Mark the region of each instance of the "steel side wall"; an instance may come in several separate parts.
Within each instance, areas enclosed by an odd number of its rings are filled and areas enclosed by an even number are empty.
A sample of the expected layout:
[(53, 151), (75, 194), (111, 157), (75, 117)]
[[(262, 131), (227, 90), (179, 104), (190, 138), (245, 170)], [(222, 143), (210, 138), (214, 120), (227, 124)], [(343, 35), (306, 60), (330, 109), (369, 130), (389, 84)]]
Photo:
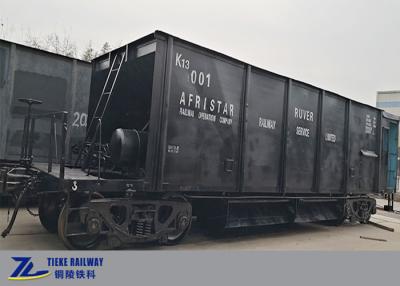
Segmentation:
[[(158, 36), (153, 89), (153, 97), (151, 131), (147, 166), (151, 168), (152, 191), (233, 192), (316, 195), (364, 194), (378, 191), (381, 147), (380, 135), (381, 111), (309, 85), (259, 69), (170, 36)], [(219, 100), (223, 103), (234, 104), (232, 124), (222, 124), (218, 121), (222, 114), (204, 103), (204, 98)], [(200, 86), (197, 81), (191, 82), (191, 74), (193, 70), (211, 75), (211, 87)], [(176, 61), (178, 53), (183, 55), (179, 59), (189, 60), (189, 69), (182, 68)], [(199, 118), (199, 112), (215, 115), (216, 122)], [(360, 149), (379, 156), (364, 158)], [(200, 108), (196, 101), (196, 96), (200, 96)]]
[[(0, 48), (7, 49), (6, 57), (5, 80), (0, 86), (0, 158), (13, 159), (19, 159), (23, 124), (23, 118), (26, 112), (26, 106), (18, 102), (17, 98), (21, 97), (39, 99), (44, 101), (42, 105), (34, 106), (33, 113), (40, 113), (64, 110), (69, 111), (67, 143), (67, 154), (70, 147), (83, 139), (85, 132), (85, 120), (87, 116), (87, 108), (89, 96), (90, 76), (91, 72), (89, 63), (84, 62), (4, 41), (0, 41)], [(48, 135), (50, 128), (50, 121), (41, 119), (36, 122), (35, 133), (35, 143), (33, 152), (36, 162), (46, 162), (49, 142)]]

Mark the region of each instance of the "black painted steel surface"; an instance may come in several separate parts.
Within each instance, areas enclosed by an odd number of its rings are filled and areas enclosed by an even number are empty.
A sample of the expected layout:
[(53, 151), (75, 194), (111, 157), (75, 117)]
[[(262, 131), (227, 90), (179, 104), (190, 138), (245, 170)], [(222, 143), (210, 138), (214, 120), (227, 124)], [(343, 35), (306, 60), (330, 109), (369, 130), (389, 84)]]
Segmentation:
[[(87, 120), (87, 112), (91, 71), (90, 63), (5, 41), (0, 40), (0, 159), (19, 159), (20, 154), (24, 120), (27, 110), (27, 105), (18, 101), (18, 98), (30, 98), (43, 101), (41, 105), (35, 105), (32, 110), (33, 114), (41, 114), (65, 110), (69, 112), (67, 143), (67, 160), (70, 161), (73, 155), (70, 151), (71, 147), (82, 142), (85, 132)], [(36, 162), (47, 162), (50, 137), (49, 133), (51, 120), (47, 118), (36, 121), (33, 152)], [(57, 152), (54, 152), (54, 159), (59, 159), (60, 155), (61, 126), (57, 125), (55, 129), (57, 133)]]
[(118, 128), (147, 130), (148, 136), (144, 181), (147, 191), (253, 193), (277, 195), (288, 194), (306, 196), (317, 196), (378, 193), (386, 190), (385, 175), (387, 164), (381, 160), (388, 157), (383, 152), (388, 148), (382, 148), (382, 129), (390, 123), (399, 124), (396, 118), (385, 115), (383, 111), (351, 100), (308, 84), (269, 72), (224, 55), (161, 32), (157, 32), (94, 60), (89, 115), (95, 106), (108, 72), (110, 59), (118, 52), (128, 51), (127, 59), (123, 66), (109, 107), (103, 120), (104, 129), (103, 140), (109, 142), (113, 131)]

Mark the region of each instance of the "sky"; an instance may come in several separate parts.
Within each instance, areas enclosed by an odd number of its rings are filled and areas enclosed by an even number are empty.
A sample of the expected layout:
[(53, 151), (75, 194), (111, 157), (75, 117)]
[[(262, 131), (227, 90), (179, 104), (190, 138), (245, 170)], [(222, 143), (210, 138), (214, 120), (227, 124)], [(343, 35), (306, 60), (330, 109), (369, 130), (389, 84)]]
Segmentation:
[(166, 0), (162, 1), (144, 0), (96, 0), (0, 0), (0, 32), (0, 36), (23, 43), (27, 33), (36, 37), (44, 37), (52, 33), (66, 36), (73, 40), (81, 52), (91, 41), (98, 50), (106, 40), (115, 48), (157, 30), (162, 30), (190, 41), (226, 54), (267, 70), (303, 81), (355, 100), (375, 106), (376, 92), (384, 90), (400, 90), (400, 1), (396, 0), (265, 0), (261, 1), (255, 0), (238, 1), (232, 0)]

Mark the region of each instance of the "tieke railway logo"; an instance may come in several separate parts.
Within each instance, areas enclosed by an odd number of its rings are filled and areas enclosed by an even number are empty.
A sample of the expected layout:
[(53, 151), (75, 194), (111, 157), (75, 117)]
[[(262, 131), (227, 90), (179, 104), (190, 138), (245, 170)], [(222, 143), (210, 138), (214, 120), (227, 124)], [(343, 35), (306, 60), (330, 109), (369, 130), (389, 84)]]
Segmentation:
[(34, 265), (32, 261), (31, 262), (31, 257), (12, 257), (13, 261), (20, 262), (14, 271), (8, 278), (10, 280), (30, 280), (42, 278), (49, 276), (51, 274), (50, 271), (46, 270), (34, 270)]

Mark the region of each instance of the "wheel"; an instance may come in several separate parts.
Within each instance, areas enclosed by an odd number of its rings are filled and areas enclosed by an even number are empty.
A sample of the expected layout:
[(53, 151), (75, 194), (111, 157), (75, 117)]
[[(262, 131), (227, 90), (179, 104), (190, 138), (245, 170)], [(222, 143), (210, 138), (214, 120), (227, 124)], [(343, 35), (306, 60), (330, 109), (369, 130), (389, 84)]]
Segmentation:
[(369, 220), (370, 220), (371, 214), (370, 214), (366, 216), (361, 220), (360, 221), (361, 224), (368, 224)]
[(56, 233), (58, 228), (58, 218), (61, 211), (62, 205), (62, 201), (59, 195), (46, 195), (41, 197), (39, 203), (39, 219), (42, 225), (48, 232), (52, 233)]
[(362, 224), (366, 224), (369, 222), (371, 215), (370, 207), (368, 203), (369, 202), (362, 201), (358, 204), (357, 208), (357, 212), (356, 214), (360, 223)]
[(185, 215), (182, 217), (186, 217), (178, 222), (178, 224), (182, 224), (185, 226), (180, 229), (179, 229), (175, 232), (167, 235), (164, 244), (169, 245), (175, 245), (181, 242), (186, 236), (190, 231), (191, 227), (191, 217), (189, 220)]
[[(69, 249), (74, 250), (74, 249), (81, 250), (85, 250), (96, 249), (100, 241), (100, 236), (97, 234), (85, 234), (73, 236), (68, 237), (65, 232), (66, 229), (67, 209), (66, 205), (64, 205), (60, 213), (58, 220), (58, 234), (65, 246)], [(79, 211), (74, 211), (69, 214), (68, 221), (68, 226), (77, 226), (85, 229), (85, 226), (80, 223), (80, 216)]]
[[(100, 242), (101, 238), (99, 234), (86, 234), (76, 235), (68, 237), (65, 232), (66, 231), (67, 211), (67, 206), (68, 205), (64, 204), (60, 212), (58, 219), (58, 234), (65, 246), (69, 249), (87, 250), (92, 249), (96, 249)], [(68, 226), (74, 228), (76, 232), (86, 232), (87, 230), (86, 226), (81, 223), (80, 215), (80, 211), (74, 211), (69, 213), (68, 218)], [(105, 198), (100, 193), (94, 192), (91, 198), (94, 199)]]
[[(183, 240), (190, 231), (192, 223), (192, 213), (190, 208), (190, 211), (188, 210), (179, 213), (176, 218), (176, 224), (177, 230), (174, 232), (167, 235), (163, 238), (162, 243), (162, 244), (169, 245), (173, 245), (177, 244)], [(177, 194), (167, 194), (161, 199), (166, 200), (170, 200), (181, 201), (189, 203), (185, 197), (181, 195)]]

